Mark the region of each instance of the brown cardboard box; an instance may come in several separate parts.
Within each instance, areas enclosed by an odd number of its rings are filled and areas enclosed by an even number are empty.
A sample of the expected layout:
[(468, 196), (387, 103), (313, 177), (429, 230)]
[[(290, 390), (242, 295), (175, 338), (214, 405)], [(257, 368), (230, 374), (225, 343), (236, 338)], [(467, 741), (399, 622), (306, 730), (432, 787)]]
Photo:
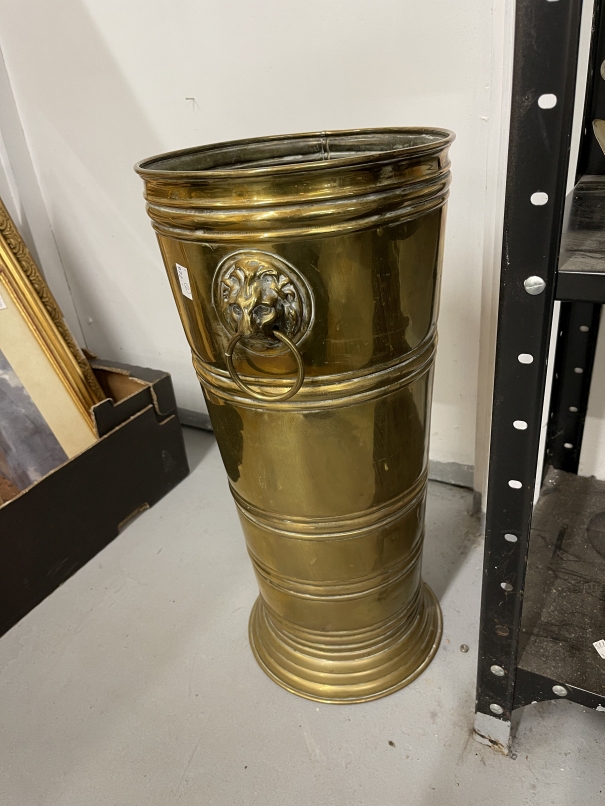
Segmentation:
[(189, 471), (170, 375), (159, 371), (94, 360), (93, 368), (108, 397), (93, 409), (99, 439), (90, 447), (40, 480), (0, 507), (0, 636), (4, 633), (117, 536), (131, 519), (151, 506), (187, 476)]

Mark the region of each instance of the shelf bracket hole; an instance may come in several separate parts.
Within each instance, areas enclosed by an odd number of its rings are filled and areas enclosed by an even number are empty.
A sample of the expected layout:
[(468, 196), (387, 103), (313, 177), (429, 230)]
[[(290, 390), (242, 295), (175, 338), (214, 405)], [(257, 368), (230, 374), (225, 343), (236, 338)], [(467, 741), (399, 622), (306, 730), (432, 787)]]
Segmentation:
[(531, 203), (535, 206), (541, 206), (545, 205), (548, 201), (548, 194), (542, 191), (537, 191), (532, 194), (530, 198)]
[(555, 107), (557, 103), (557, 96), (551, 93), (540, 95), (538, 99), (538, 104), (540, 108), (545, 109), (551, 109)]

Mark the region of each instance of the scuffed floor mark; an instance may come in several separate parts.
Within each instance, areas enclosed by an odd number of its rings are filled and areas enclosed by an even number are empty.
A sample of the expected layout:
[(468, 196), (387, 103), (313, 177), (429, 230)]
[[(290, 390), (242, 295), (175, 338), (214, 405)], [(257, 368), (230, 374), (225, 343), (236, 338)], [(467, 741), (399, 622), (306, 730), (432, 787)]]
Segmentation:
[(305, 744), (306, 746), (309, 757), (312, 761), (319, 761), (321, 756), (320, 750), (319, 746), (313, 737), (309, 728), (304, 722), (300, 727), (301, 727)]
[(180, 778), (179, 783), (174, 794), (177, 795), (180, 791), (184, 782), (184, 781), (202, 740), (202, 736), (201, 734), (191, 753)]
[(479, 732), (475, 729), (473, 733), (475, 740), (482, 744), (489, 746), (499, 751), (502, 755), (509, 756), (509, 748), (501, 743)]

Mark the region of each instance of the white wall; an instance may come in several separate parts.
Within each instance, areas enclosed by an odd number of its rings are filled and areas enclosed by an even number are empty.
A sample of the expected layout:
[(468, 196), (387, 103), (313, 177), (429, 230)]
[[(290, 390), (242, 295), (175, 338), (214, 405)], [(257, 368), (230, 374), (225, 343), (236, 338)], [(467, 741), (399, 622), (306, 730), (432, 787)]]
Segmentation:
[(67, 278), (55, 240), (46, 206), (44, 202), (28, 145), (23, 131), (10, 80), (3, 57), (0, 52), (0, 195), (8, 211), (33, 255), (34, 259), (40, 264), (40, 256), (43, 255), (43, 274), (52, 287), (53, 293), (65, 317), (69, 320), (73, 334), (78, 342), (84, 343), (84, 337), (79, 324), (73, 298), (70, 291)]
[(21, 120), (88, 348), (102, 356), (171, 370), (180, 406), (198, 410), (203, 405), (155, 241), (144, 210), (141, 182), (131, 169), (135, 161), (155, 153), (213, 141), (266, 134), (336, 128), (413, 125), (444, 126), (458, 134), (452, 150), (453, 178), (446, 244), (431, 453), (433, 460), (474, 464), (484, 234), (493, 230), (493, 200), (486, 200), (486, 187), (492, 188), (498, 168), (493, 145), (500, 129), (500, 95), (492, 96), (493, 52), (509, 58), (502, 48), (498, 9), (511, 6), (510, 0), (430, 0), (179, 0), (4, 0), (0, 9), (0, 40)]
[(579, 474), (585, 476), (595, 475), (598, 479), (605, 479), (605, 316), (602, 315), (593, 371), (588, 409), (580, 457)]

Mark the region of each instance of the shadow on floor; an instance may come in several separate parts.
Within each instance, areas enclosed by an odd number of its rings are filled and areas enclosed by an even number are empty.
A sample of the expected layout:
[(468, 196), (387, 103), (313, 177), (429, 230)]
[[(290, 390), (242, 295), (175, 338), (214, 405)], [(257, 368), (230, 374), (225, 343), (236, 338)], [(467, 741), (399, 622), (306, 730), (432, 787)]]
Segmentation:
[(473, 499), (472, 490), (432, 481), (429, 484), (426, 515), (426, 532), (423, 562), (423, 576), (438, 598), (442, 598), (455, 579), (467, 555), (473, 546), (482, 541), (479, 517), (471, 514)]
[(192, 473), (201, 463), (208, 452), (215, 444), (215, 438), (213, 433), (202, 429), (191, 427), (183, 426), (183, 433), (190, 469)]

